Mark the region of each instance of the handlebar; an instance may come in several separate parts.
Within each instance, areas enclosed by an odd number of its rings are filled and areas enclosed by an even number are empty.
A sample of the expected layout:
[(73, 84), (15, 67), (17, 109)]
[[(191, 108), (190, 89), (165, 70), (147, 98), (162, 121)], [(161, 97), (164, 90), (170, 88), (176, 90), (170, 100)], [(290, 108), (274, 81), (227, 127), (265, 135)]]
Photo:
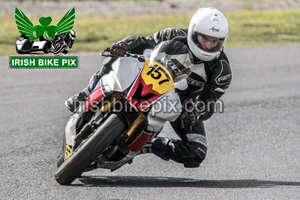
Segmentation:
[[(140, 62), (144, 62), (145, 60), (144, 56), (142, 55), (135, 54), (128, 52), (126, 52), (124, 56), (125, 57), (130, 57), (137, 58)], [(118, 56), (112, 55), (110, 51), (111, 49), (110, 47), (106, 47), (102, 53), (101, 51), (101, 55), (105, 57), (113, 57), (117, 58), (121, 56)]]

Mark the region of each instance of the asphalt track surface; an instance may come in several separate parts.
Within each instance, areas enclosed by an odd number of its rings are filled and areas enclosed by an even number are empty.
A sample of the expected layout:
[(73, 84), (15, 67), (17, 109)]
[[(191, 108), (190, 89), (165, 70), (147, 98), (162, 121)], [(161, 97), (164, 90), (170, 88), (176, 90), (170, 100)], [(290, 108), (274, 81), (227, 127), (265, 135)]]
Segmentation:
[[(0, 126), (0, 199), (8, 200), (17, 199), (68, 199), (150, 199), (282, 199), (300, 199), (300, 136), (299, 131), (300, 115), (300, 55), (300, 45), (286, 45), (282, 46), (225, 48), (225, 51), (229, 57), (233, 73), (233, 81), (228, 91), (222, 98), (225, 105), (225, 112), (216, 114), (206, 122), (209, 150), (206, 160), (201, 164), (200, 168), (188, 169), (172, 161), (166, 162), (153, 155), (143, 155), (135, 158), (133, 164), (124, 166), (113, 172), (101, 169), (83, 174), (82, 178), (75, 180), (71, 186), (60, 186), (53, 177), (56, 170), (56, 158), (61, 149), (64, 127), (70, 114), (64, 105), (65, 99), (80, 90), (87, 84), (90, 77), (99, 67), (102, 61), (98, 53), (79, 54), (80, 68), (76, 70), (9, 70), (8, 65), (8, 58), (0, 58)], [(167, 123), (162, 135), (172, 137), (176, 137)]]

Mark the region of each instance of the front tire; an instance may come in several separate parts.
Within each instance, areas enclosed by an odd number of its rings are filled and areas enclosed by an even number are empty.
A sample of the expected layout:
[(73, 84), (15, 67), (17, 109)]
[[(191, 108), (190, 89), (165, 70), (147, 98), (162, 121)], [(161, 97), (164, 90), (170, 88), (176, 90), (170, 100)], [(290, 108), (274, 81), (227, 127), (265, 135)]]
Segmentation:
[(58, 156), (57, 161), (57, 168), (59, 168), (61, 166), (64, 161), (64, 154), (62, 153)]
[(57, 158), (57, 168), (59, 168), (62, 164), (64, 162), (66, 150), (66, 137), (64, 133), (63, 135), (63, 139), (62, 152)]
[(72, 183), (76, 178), (80, 176), (83, 171), (115, 140), (117, 136), (121, 134), (125, 128), (125, 123), (115, 114), (111, 114), (100, 127), (98, 127), (93, 135), (89, 138), (87, 140), (84, 144), (73, 152), (70, 158), (62, 163), (55, 174), (56, 181), (62, 185), (68, 185)]

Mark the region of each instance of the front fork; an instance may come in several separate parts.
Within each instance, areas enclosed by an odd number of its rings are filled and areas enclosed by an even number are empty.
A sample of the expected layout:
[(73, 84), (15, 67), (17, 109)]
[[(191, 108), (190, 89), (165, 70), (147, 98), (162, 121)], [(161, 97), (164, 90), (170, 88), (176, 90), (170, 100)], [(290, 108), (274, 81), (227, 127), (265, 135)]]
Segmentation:
[[(95, 169), (99, 167), (104, 168), (115, 169), (125, 164), (130, 162), (143, 146), (149, 141), (157, 134), (153, 133), (148, 133), (144, 130), (147, 124), (147, 119), (143, 113), (139, 112), (135, 118), (131, 119), (127, 119), (128, 128), (117, 140), (114, 145), (107, 149), (87, 170), (91, 170)], [(76, 129), (76, 125), (79, 121), (81, 115), (75, 113), (68, 123), (66, 127), (66, 141), (65, 156), (64, 160), (68, 159), (72, 154), (73, 151), (85, 142), (85, 141), (94, 130), (99, 127), (99, 126), (110, 112), (114, 106), (115, 102), (123, 98), (121, 94), (117, 94), (97, 111), (89, 122), (85, 124), (77, 134)], [(120, 160), (112, 161), (107, 161), (113, 158), (117, 153), (121, 153)], [(121, 118), (125, 117), (120, 116)]]
[(84, 113), (76, 113), (72, 115), (67, 124), (65, 130), (65, 139), (66, 143), (65, 144), (66, 146), (64, 152), (65, 155), (64, 160), (68, 159), (71, 156), (73, 151), (94, 131), (101, 123), (105, 118), (109, 112), (112, 108), (115, 102), (118, 101), (121, 97), (122, 96), (118, 94), (111, 98), (111, 100), (104, 104), (93, 116), (90, 121), (83, 126), (77, 134), (77, 127), (78, 123), (82, 120), (82, 117)]

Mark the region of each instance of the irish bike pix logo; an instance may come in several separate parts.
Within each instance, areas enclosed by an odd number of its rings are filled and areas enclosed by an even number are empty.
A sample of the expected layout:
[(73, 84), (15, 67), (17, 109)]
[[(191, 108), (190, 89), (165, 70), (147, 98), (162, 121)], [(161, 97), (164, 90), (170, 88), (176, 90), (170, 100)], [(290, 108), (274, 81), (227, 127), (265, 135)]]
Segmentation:
[(66, 55), (73, 45), (76, 37), (76, 32), (73, 28), (75, 17), (75, 8), (69, 10), (56, 25), (51, 25), (52, 19), (50, 16), (46, 17), (39, 17), (39, 25), (34, 25), (20, 9), (16, 8), (15, 11), (15, 17), (17, 28), (20, 34), (20, 39), (16, 41), (16, 52), (22, 55), (10, 56), (10, 68), (16, 69), (25, 68), (78, 68), (78, 56), (66, 56)]

